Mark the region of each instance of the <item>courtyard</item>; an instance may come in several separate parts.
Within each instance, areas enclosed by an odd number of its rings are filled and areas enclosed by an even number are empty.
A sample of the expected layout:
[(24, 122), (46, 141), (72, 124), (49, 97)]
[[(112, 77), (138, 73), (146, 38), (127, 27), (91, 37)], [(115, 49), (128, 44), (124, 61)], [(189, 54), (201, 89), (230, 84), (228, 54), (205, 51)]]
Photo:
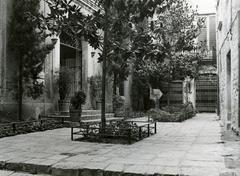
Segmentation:
[[(157, 134), (131, 145), (109, 144), (91, 143), (87, 142), (71, 141), (69, 128), (65, 128), (14, 136), (0, 139), (0, 166), (2, 169), (0, 176), (20, 176), (19, 173), (14, 173), (13, 171), (30, 173), (35, 174), (49, 174), (55, 176), (101, 175), (122, 175), (126, 174), (133, 175), (151, 175), (155, 174), (164, 175), (215, 176), (235, 176), (240, 174), (239, 151), (240, 139), (229, 132), (223, 132), (218, 118), (215, 114), (205, 113), (201, 113), (191, 119), (181, 123), (157, 123)], [(2, 171), (6, 169), (11, 171)]]

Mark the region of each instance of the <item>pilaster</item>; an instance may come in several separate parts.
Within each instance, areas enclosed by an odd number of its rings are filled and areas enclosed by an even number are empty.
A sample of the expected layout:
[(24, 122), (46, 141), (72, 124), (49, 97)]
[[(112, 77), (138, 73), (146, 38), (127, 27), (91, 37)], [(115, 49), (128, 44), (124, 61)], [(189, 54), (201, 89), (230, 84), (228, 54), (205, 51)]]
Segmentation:
[[(6, 17), (7, 5), (7, 1), (5, 0), (0, 0), (0, 104), (4, 103), (3, 102), (4, 96), (6, 92), (6, 78), (5, 80), (6, 72), (6, 35), (7, 37), (6, 30)], [(0, 107), (1, 109), (1, 105)]]

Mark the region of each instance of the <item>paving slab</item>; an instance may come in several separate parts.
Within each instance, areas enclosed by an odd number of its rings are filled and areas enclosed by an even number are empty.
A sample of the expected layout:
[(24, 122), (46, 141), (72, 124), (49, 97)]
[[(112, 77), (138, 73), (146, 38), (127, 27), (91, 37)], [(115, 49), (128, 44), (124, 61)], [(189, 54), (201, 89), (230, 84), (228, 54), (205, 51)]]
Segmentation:
[(33, 174), (51, 174), (54, 176), (74, 176), (87, 175), (91, 176), (114, 175), (147, 175), (160, 174), (164, 175), (215, 176), (237, 176), (240, 172), (240, 139), (230, 132), (223, 132), (219, 123), (218, 118), (215, 114), (202, 113), (193, 118), (181, 123), (157, 123), (157, 134), (131, 145), (93, 143), (87, 142), (71, 141), (70, 136), (70, 129), (66, 128), (33, 133), (4, 138), (0, 138), (0, 167), (15, 171), (24, 171)]

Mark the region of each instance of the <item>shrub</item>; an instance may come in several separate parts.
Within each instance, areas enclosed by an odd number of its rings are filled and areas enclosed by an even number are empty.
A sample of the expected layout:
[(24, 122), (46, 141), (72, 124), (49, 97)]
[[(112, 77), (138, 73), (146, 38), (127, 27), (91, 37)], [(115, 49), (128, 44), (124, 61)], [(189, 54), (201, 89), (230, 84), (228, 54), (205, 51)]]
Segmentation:
[(161, 108), (162, 110), (167, 112), (172, 113), (180, 112), (181, 111), (183, 107), (181, 106), (175, 106), (169, 105), (171, 106), (166, 106)]
[(75, 109), (81, 109), (81, 105), (85, 103), (86, 99), (86, 94), (82, 91), (77, 91), (79, 92), (75, 92), (74, 96), (71, 98), (70, 103), (70, 108)]
[(147, 115), (155, 121), (162, 122), (181, 122), (188, 119), (194, 117), (196, 113), (193, 107), (192, 103), (188, 103), (180, 106), (170, 106), (164, 107), (161, 109), (150, 109), (147, 113)]
[(151, 117), (154, 121), (165, 122), (169, 121), (169, 120), (171, 116), (171, 114), (167, 112), (157, 108), (153, 109), (150, 109), (147, 113), (147, 115)]

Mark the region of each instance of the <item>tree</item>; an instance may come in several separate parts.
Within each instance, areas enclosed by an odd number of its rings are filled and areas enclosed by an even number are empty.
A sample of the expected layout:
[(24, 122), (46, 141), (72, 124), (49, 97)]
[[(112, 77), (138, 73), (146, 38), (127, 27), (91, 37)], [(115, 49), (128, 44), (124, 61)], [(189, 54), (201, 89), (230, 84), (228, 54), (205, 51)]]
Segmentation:
[[(205, 48), (200, 44), (196, 44), (195, 40), (200, 32), (201, 28), (203, 25), (203, 19), (197, 17), (197, 12), (193, 10), (185, 0), (174, 0), (170, 7), (163, 13), (157, 11), (156, 15), (149, 25), (149, 28), (145, 29), (146, 32), (150, 39), (147, 41), (151, 43), (152, 48), (147, 47), (143, 48), (143, 42), (135, 41), (135, 47), (139, 52), (139, 47), (141, 50), (140, 55), (135, 63), (136, 71), (138, 76), (144, 77), (151, 82), (167, 81), (169, 86), (171, 81), (178, 79), (183, 80), (186, 76), (190, 76), (191, 78), (195, 78), (198, 74), (199, 61), (203, 58), (201, 51)], [(142, 54), (147, 52), (149, 57), (144, 54)], [(169, 103), (169, 94), (168, 96), (168, 105)]]
[(25, 93), (34, 99), (38, 98), (43, 92), (43, 81), (39, 74), (42, 70), (46, 56), (54, 48), (54, 44), (46, 44), (45, 41), (48, 36), (42, 31), (38, 31), (37, 28), (38, 24), (35, 22), (29, 19), (26, 13), (30, 13), (35, 16), (39, 16), (39, 0), (15, 0), (13, 4), (13, 11), (11, 19), (10, 26), (9, 46), (14, 52), (18, 65), (18, 90), (17, 94), (18, 104), (18, 119), (23, 121), (22, 114), (22, 104), (23, 98)]
[[(105, 97), (106, 75), (106, 69), (107, 69), (106, 65), (107, 61), (112, 64), (113, 72), (114, 76), (119, 75), (122, 73), (125, 73), (123, 77), (128, 76), (127, 67), (128, 67), (126, 58), (129, 58), (131, 51), (128, 51), (128, 47), (123, 47), (123, 43), (124, 44), (132, 45), (125, 40), (131, 40), (130, 35), (132, 30), (134, 30), (134, 26), (131, 24), (136, 24), (140, 23), (149, 17), (152, 17), (155, 12), (155, 9), (158, 8), (159, 13), (164, 10), (168, 7), (170, 3), (166, 0), (141, 0), (137, 1), (127, 0), (128, 1), (122, 0), (100, 0), (100, 7), (103, 7), (104, 11), (103, 18), (101, 26), (104, 32), (104, 36), (103, 51), (102, 55), (99, 60), (102, 61), (102, 71), (103, 69), (102, 76), (102, 106), (101, 110), (102, 122), (102, 128), (105, 129), (105, 125), (106, 121), (105, 116)], [(110, 60), (109, 54), (118, 54), (117, 56), (115, 55), (115, 59)], [(116, 13), (113, 16), (111, 12)], [(118, 66), (114, 68), (114, 64)], [(116, 87), (116, 81), (114, 85)], [(117, 51), (116, 53), (113, 51)]]
[[(105, 129), (106, 120), (105, 117), (105, 93), (107, 68), (107, 64), (109, 64), (109, 73), (112, 73), (116, 75), (120, 75), (124, 69), (124, 75), (127, 75), (127, 71), (128, 63), (126, 66), (125, 62), (129, 55), (128, 47), (123, 47), (124, 43), (129, 36), (129, 33), (125, 34), (123, 29), (127, 26), (130, 26), (127, 31), (131, 31), (135, 27), (131, 23), (139, 23), (148, 17), (152, 17), (157, 7), (159, 12), (164, 10), (169, 7), (170, 1), (166, 0), (140, 0), (136, 1), (130, 0), (96, 0), (99, 6), (99, 10), (90, 15), (86, 16), (82, 15), (80, 7), (73, 3), (73, 0), (45, 0), (48, 4), (50, 8), (50, 13), (46, 15), (48, 16), (40, 15), (36, 17), (39, 23), (39, 28), (44, 31), (50, 31), (50, 35), (59, 35), (60, 32), (65, 31), (72, 36), (78, 39), (83, 37), (95, 48), (101, 49), (102, 53), (99, 58), (99, 62), (102, 62), (102, 101), (101, 114), (102, 128)], [(100, 30), (104, 32), (103, 38)], [(116, 57), (115, 52), (119, 54)], [(117, 12), (113, 16), (113, 12)]]

